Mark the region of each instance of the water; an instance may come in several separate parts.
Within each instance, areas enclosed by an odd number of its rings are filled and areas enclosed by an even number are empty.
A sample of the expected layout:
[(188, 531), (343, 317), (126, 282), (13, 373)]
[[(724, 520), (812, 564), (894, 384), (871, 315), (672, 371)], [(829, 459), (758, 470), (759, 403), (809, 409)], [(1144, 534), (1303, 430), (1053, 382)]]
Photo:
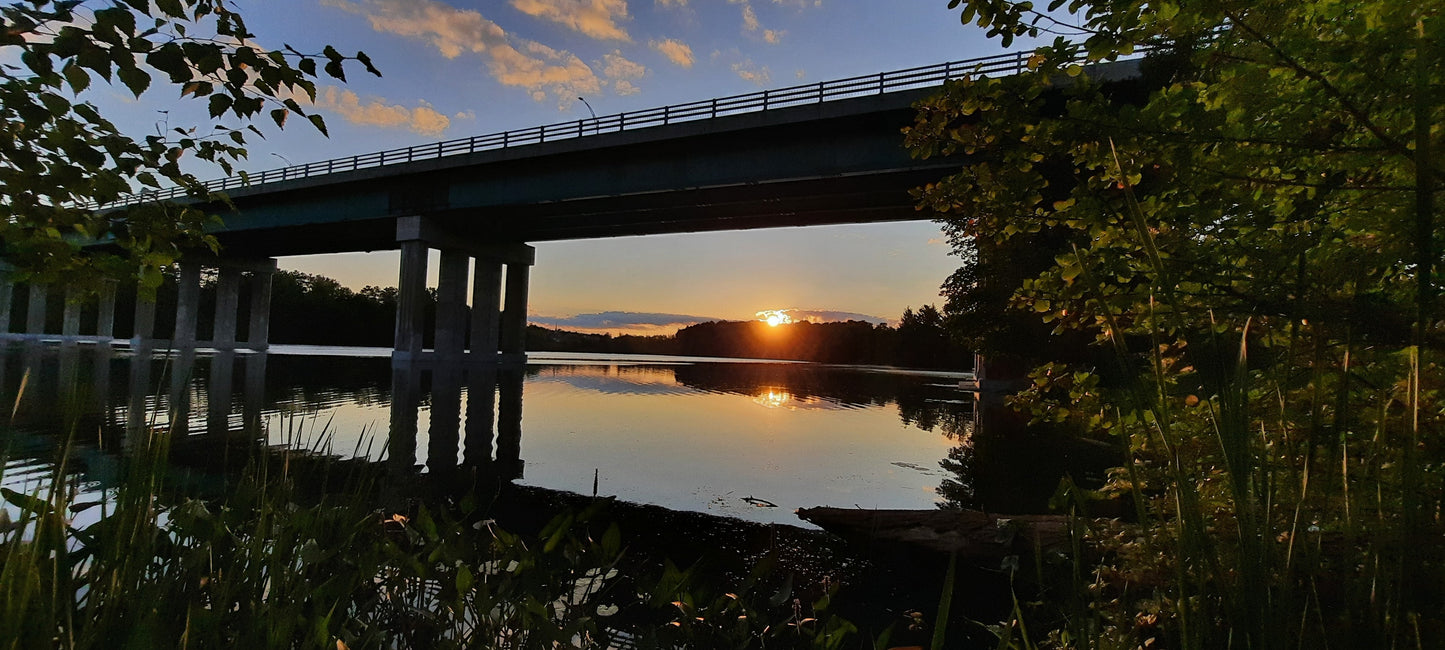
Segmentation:
[(136, 357), (124, 350), (16, 344), (0, 350), (0, 402), (14, 407), (12, 427), (0, 436), (10, 451), (2, 484), (29, 492), (47, 477), (64, 439), (73, 434), (71, 467), (89, 490), (104, 489), (143, 423), (177, 429), (171, 461), (199, 473), (225, 471), (220, 459), (260, 448), (290, 446), (383, 463), (403, 475), (452, 473), (483, 466), (519, 483), (586, 494), (615, 495), (622, 500), (763, 522), (808, 526), (793, 515), (796, 508), (818, 506), (931, 509), (943, 505), (1012, 513), (1041, 512), (1063, 473), (1094, 483), (1114, 460), (1109, 449), (1039, 432), (1025, 432), (996, 402), (959, 389), (960, 374), (793, 363), (645, 356), (532, 353), (525, 371), (393, 368), (386, 350), (276, 346), (267, 354), (206, 352)]

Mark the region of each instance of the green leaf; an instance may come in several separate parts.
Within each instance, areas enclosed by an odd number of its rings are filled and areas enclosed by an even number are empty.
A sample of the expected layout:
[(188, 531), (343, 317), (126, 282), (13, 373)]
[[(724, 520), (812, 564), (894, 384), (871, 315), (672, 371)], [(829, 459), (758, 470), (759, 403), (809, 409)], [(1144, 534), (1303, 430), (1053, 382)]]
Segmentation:
[(324, 119), (319, 114), (312, 114), (307, 116), (307, 118), (322, 135), (329, 137), (329, 134)]
[(137, 98), (141, 96), (149, 86), (151, 81), (151, 76), (143, 70), (137, 67), (128, 68), (122, 67), (117, 70), (117, 75), (124, 84)]
[(270, 116), (279, 128), (284, 128), (288, 115), (291, 112), (284, 108), (278, 108), (270, 111)]
[(210, 96), (208, 104), (209, 115), (213, 118), (217, 118), (225, 114), (232, 107), (232, 100), (230, 96), (225, 94), (214, 94)]

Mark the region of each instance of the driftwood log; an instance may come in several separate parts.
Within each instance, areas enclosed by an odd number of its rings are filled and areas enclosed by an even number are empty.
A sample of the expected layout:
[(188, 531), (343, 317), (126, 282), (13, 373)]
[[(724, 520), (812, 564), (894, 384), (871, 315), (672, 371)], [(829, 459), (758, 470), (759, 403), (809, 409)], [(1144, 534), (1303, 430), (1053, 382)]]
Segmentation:
[(1003, 515), (967, 510), (874, 510), (819, 507), (799, 509), (796, 514), (802, 519), (845, 538), (897, 543), (947, 553), (957, 553), (961, 559), (996, 566), (999, 561), (1011, 555), (1030, 556), (1037, 552), (1069, 552), (1070, 540), (1067, 517), (1063, 515)]

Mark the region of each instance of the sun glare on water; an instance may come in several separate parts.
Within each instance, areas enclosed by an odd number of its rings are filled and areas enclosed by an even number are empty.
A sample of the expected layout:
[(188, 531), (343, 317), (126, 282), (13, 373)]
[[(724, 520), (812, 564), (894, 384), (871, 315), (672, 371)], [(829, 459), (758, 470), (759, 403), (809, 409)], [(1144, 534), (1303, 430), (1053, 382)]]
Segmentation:
[(770, 326), (775, 327), (780, 325), (792, 323), (792, 320), (784, 310), (766, 310), (757, 312), (758, 319), (765, 322)]

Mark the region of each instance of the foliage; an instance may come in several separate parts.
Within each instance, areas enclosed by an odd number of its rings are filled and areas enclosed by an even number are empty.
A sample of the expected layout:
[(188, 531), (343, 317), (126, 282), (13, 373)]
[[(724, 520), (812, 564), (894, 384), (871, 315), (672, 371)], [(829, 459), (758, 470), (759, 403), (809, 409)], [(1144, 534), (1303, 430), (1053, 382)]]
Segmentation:
[[(302, 102), (315, 99), (319, 63), (325, 75), (344, 80), (344, 56), (328, 45), (320, 55), (303, 54), (289, 47), (270, 51), (255, 43), (242, 18), (222, 0), (133, 0), (87, 3), (82, 0), (32, 0), (0, 6), (0, 58), (20, 63), (0, 66), (0, 109), (5, 125), (0, 144), (0, 235), (6, 260), (20, 269), (20, 280), (93, 284), (102, 275), (118, 276), (135, 273), (150, 290), (160, 283), (160, 270), (174, 262), (186, 247), (217, 245), (202, 229), (216, 218), (184, 203), (148, 202), (101, 210), (138, 190), (174, 185), (184, 187), (192, 198), (208, 198), (205, 188), (180, 165), (185, 156), (217, 164), (229, 173), (234, 162), (246, 156), (246, 134), (262, 135), (250, 122), (265, 113), (281, 128), (294, 113), (325, 134), (323, 118), (305, 111)], [(84, 96), (97, 77), (138, 97), (160, 85), (178, 89), (180, 98), (205, 102), (211, 119), (231, 119), (245, 127), (175, 128), (137, 139), (124, 133)], [(79, 241), (113, 240), (122, 253), (78, 255)], [(373, 74), (378, 74), (364, 53), (353, 57)]]
[[(1445, 560), (1438, 544), (1445, 469), (1439, 394), (1438, 248), (1433, 224), (1441, 177), (1442, 6), (1436, 2), (1125, 2), (1078, 0), (1067, 6), (1075, 21), (1009, 0), (952, 0), (964, 18), (1003, 36), (1059, 34), (1031, 59), (1032, 74), (962, 80), (923, 104), (907, 140), (919, 156), (962, 155), (961, 172), (919, 191), (920, 205), (944, 214), (951, 239), (962, 252), (1015, 249), (1040, 236), (1060, 237), (1052, 260), (1016, 284), (1011, 307), (1038, 315), (1057, 335), (1080, 332), (1113, 354), (1109, 365), (1055, 363), (1039, 369), (1018, 404), (1039, 419), (1116, 437), (1131, 453), (1112, 486), (1147, 505), (1135, 531), (1147, 549), (1116, 543), (1099, 575), (1093, 608), (1064, 622), (1054, 641), (1078, 647), (1132, 647), (1149, 639), (1179, 647), (1385, 646), (1426, 647), (1445, 642)], [(1150, 46), (1133, 79), (1112, 81), (1076, 64), (1111, 60)], [(980, 303), (982, 279), (965, 274), (947, 286), (951, 306)]]

